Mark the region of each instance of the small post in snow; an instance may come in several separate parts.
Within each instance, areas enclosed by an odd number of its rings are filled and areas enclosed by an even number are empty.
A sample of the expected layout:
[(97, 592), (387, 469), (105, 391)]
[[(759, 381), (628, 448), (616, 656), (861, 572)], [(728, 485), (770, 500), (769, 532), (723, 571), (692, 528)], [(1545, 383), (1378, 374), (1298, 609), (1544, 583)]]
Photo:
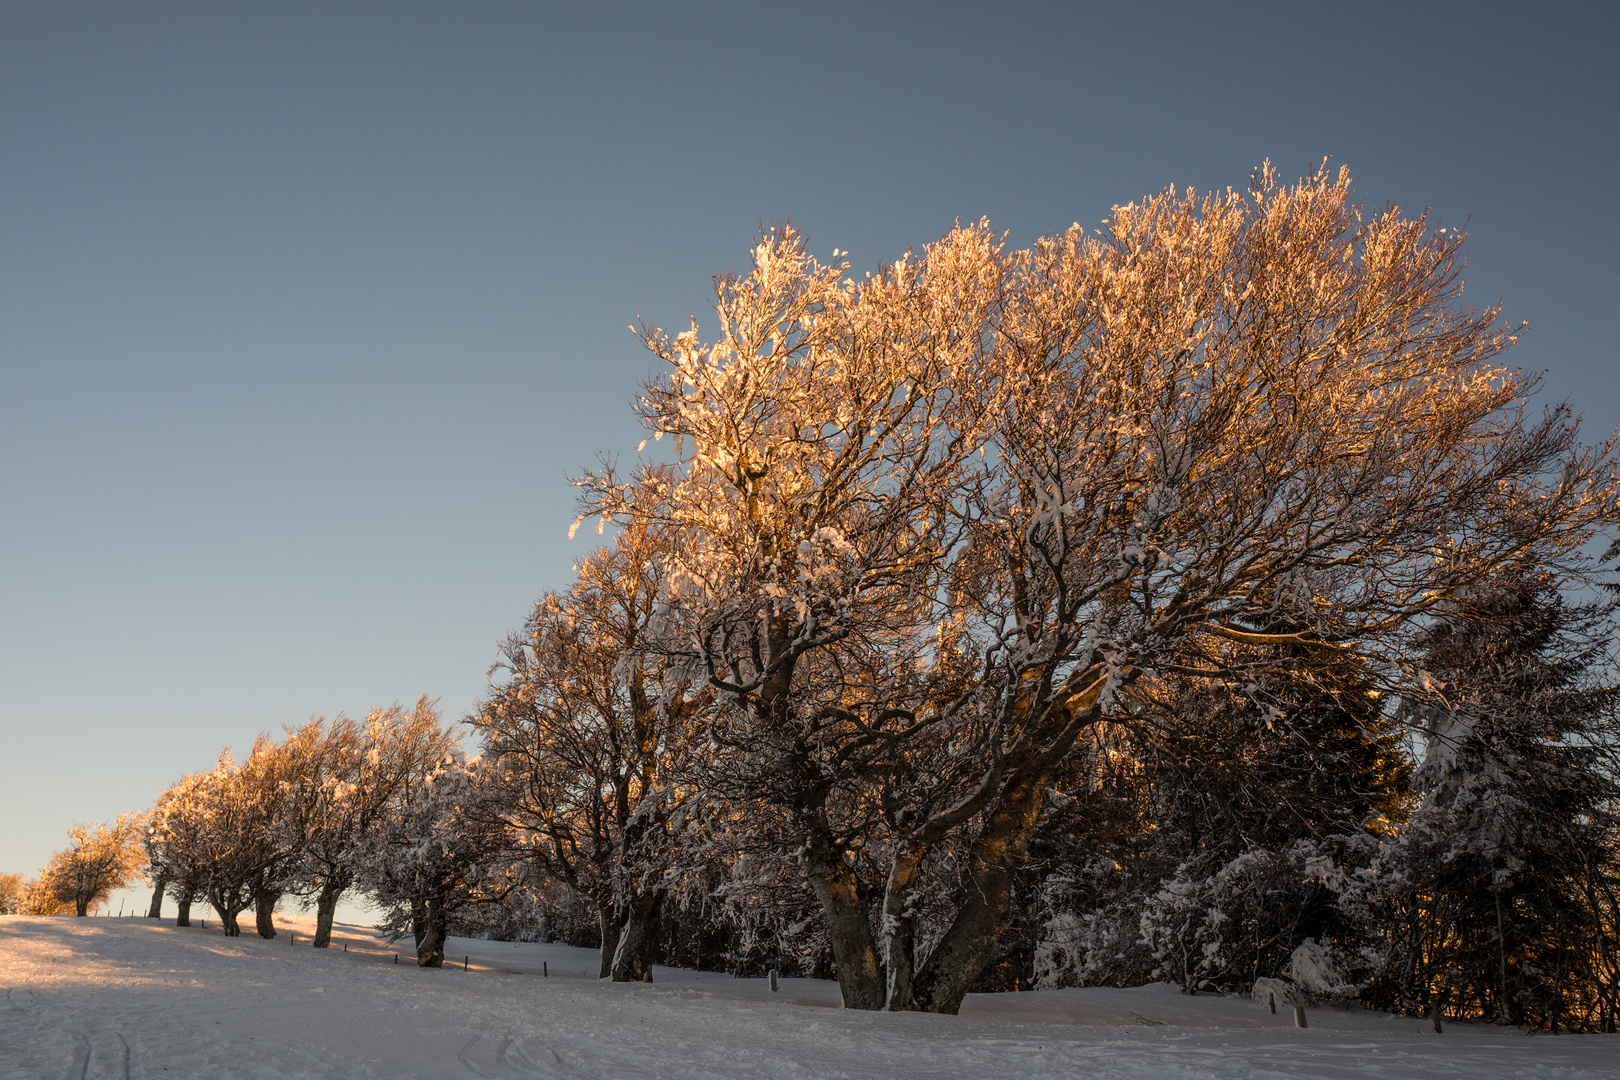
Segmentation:
[(470, 956), (464, 955), (464, 972), (469, 970)]
[(398, 966), (399, 960), (399, 954), (397, 951), (394, 955), (394, 964)]
[(343, 946), (343, 951), (345, 954), (348, 950), (348, 943), (344, 941)]
[(1304, 1006), (1295, 1004), (1294, 1013), (1296, 1027), (1301, 1028), (1307, 1028), (1308, 1026)]
[(1275, 993), (1272, 991), (1269, 995), (1269, 1000), (1270, 1012), (1272, 1015), (1276, 1015), (1276, 1008)]
[(542, 973), (543, 977), (548, 977), (548, 962), (543, 961), (542, 966)]
[(778, 991), (778, 976), (777, 969), (773, 968), (769, 970), (769, 985), (772, 992)]

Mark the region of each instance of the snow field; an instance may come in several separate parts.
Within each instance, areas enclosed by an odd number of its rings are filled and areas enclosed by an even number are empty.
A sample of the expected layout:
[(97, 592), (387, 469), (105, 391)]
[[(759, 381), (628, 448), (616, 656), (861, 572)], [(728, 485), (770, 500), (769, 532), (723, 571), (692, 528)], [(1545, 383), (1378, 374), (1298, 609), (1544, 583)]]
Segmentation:
[(1163, 986), (970, 996), (960, 1017), (843, 1012), (833, 982), (785, 978), (774, 995), (764, 981), (659, 967), (651, 985), (599, 982), (595, 952), (563, 946), (450, 939), (452, 967), (420, 970), (359, 927), (341, 926), (330, 951), (308, 949), (313, 918), (283, 915), (277, 940), (223, 938), (212, 919), (207, 930), (144, 919), (0, 917), (0, 1080), (211, 1078), (412, 1078), (531, 1077), (579, 1078), (832, 1077), (946, 1080), (989, 1077), (1182, 1078), (1401, 1078), (1486, 1080), (1620, 1077), (1620, 1041), (1604, 1036), (1528, 1036), (1515, 1030), (1453, 1024), (1436, 1036), (1424, 1021), (1312, 1009), (1308, 1030), (1235, 997), (1185, 996)]

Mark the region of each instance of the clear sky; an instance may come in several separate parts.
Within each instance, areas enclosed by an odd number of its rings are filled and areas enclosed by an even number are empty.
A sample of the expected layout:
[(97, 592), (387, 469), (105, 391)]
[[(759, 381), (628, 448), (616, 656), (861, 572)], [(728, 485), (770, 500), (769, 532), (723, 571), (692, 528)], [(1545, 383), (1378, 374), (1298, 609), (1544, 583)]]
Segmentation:
[(267, 729), (432, 694), (457, 718), (478, 698), (498, 641), (543, 589), (563, 586), (592, 533), (567, 541), (574, 492), (565, 478), (605, 452), (629, 456), (641, 436), (627, 405), (652, 361), (625, 329), (635, 314), (667, 326), (707, 309), (711, 273), (743, 266), (758, 224), (793, 219), (822, 258), (846, 248), (859, 269), (984, 215), (1019, 244), (1166, 187), (1238, 187), (1265, 157), (1296, 176), (1327, 156), (1350, 166), (1365, 203), (1419, 209), (1471, 232), (1467, 296), (1534, 325), (1514, 359), (1548, 373), (1543, 401), (1576, 403), (1595, 442), (1620, 425), (1615, 328), (1620, 238), (1620, 4), (680, 4), (390, 3), (4, 4), (0, 17), (0, 870), (36, 872), (71, 824), (147, 806), (166, 785)]

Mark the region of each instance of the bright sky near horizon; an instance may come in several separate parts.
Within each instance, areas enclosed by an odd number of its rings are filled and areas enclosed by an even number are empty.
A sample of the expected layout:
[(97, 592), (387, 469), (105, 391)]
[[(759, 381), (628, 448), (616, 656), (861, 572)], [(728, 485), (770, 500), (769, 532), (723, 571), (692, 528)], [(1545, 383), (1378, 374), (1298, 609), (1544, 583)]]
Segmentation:
[(1238, 187), (1265, 157), (1294, 177), (1327, 156), (1350, 167), (1366, 205), (1398, 204), (1469, 232), (1468, 299), (1534, 325), (1512, 359), (1547, 374), (1542, 401), (1584, 409), (1588, 442), (1620, 425), (1614, 313), (1620, 277), (1620, 7), (1610, 4), (390, 4), (6, 4), (0, 15), (0, 870), (35, 874), (72, 824), (147, 806), (168, 783), (282, 725), (436, 694), (451, 719), (474, 705), (499, 640), (597, 537), (566, 540), (575, 494), (565, 478), (604, 453), (630, 457), (642, 435), (627, 405), (653, 361), (624, 328), (636, 314), (668, 327), (707, 310), (711, 273), (742, 267), (759, 223), (793, 219), (825, 260), (837, 246), (861, 269), (985, 215), (1017, 245), (1165, 187)]

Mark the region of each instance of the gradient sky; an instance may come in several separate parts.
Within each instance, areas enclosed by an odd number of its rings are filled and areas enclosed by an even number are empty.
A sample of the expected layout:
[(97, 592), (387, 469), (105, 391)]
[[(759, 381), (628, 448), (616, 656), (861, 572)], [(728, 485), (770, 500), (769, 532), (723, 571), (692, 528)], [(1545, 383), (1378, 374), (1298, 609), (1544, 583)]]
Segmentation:
[(1166, 187), (1238, 187), (1267, 156), (1293, 177), (1327, 156), (1350, 166), (1366, 205), (1394, 203), (1469, 230), (1468, 299), (1534, 325), (1513, 360), (1547, 374), (1542, 401), (1582, 408), (1589, 442), (1620, 425), (1615, 328), (1620, 238), (1620, 4), (419, 4), (391, 3), (21, 4), (0, 8), (0, 871), (36, 872), (72, 824), (147, 806), (168, 783), (282, 725), (435, 694), (453, 719), (477, 700), (498, 641), (543, 589), (563, 586), (594, 533), (567, 541), (574, 492), (565, 479), (604, 452), (630, 456), (641, 436), (627, 405), (652, 361), (624, 328), (636, 313), (666, 326), (707, 310), (711, 273), (743, 266), (758, 224), (793, 219), (821, 258), (846, 248), (858, 270), (984, 215), (1019, 244)]

